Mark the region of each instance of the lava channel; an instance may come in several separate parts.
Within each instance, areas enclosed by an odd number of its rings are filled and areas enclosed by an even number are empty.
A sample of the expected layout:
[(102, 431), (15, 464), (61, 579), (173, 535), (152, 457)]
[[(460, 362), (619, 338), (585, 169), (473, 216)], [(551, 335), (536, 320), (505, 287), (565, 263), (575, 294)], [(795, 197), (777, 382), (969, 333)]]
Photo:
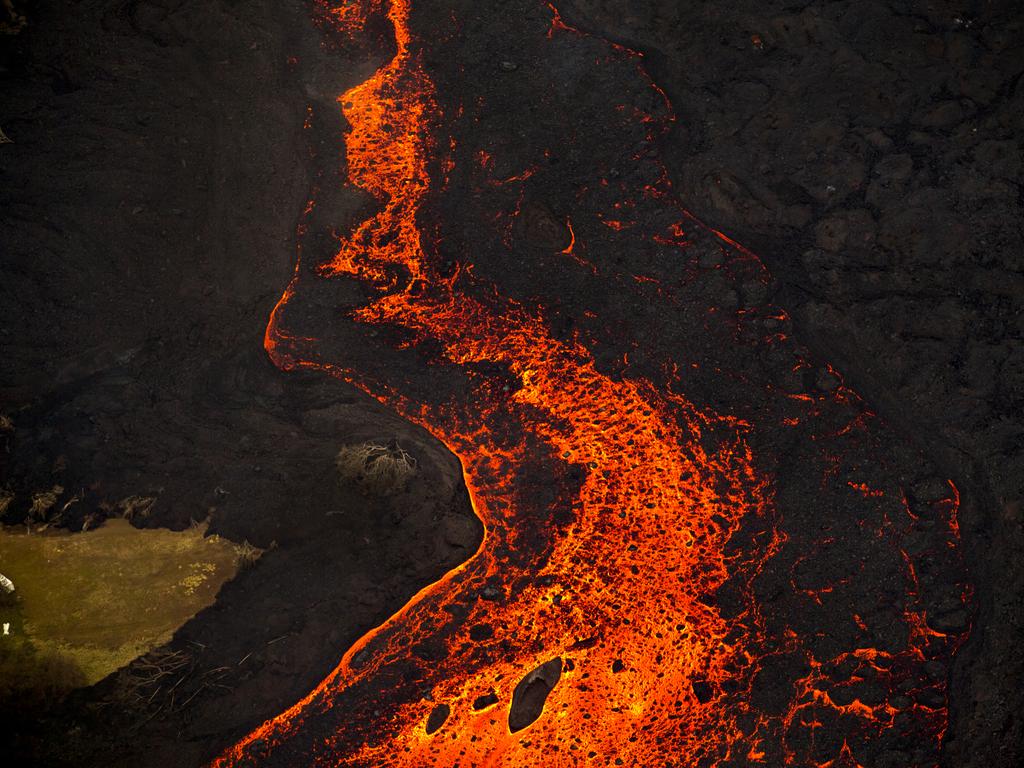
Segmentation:
[[(424, 231), (427, 208), (451, 190), (456, 148), (441, 137), (456, 115), (443, 109), (411, 21), (411, 0), (361, 0), (337, 5), (318, 0), (317, 17), (328, 36), (356, 40), (370, 19), (386, 17), (394, 31), (394, 55), (368, 79), (341, 95), (348, 183), (374, 198), (374, 210), (338, 237), (330, 259), (304, 265), (304, 254), (267, 327), (265, 347), (282, 370), (315, 369), (348, 381), (435, 435), (459, 457), (485, 537), (474, 557), (413, 597), (400, 611), (347, 649), (336, 669), (308, 695), (216, 758), (215, 765), (475, 766), (678, 765), (857, 765), (860, 743), (904, 720), (941, 739), (945, 705), (899, 708), (888, 688), (916, 689), (913, 667), (939, 646), (947, 656), (960, 637), (930, 628), (922, 611), (902, 610), (907, 642), (882, 649), (852, 641), (824, 657), (799, 631), (775, 629), (758, 599), (757, 580), (773, 562), (782, 563), (789, 535), (782, 527), (769, 460), (757, 457), (748, 422), (685, 396), (686, 376), (667, 349), (654, 352), (665, 377), (599, 359), (585, 336), (557, 329), (550, 309), (511, 294), (468, 252), (453, 262)], [(675, 217), (649, 242), (678, 253), (693, 232), (724, 245), (736, 269), (764, 282), (760, 263), (677, 208), (663, 171), (628, 204), (585, 222), (565, 218), (571, 239), (549, 250), (589, 280), (619, 281), (632, 298), (682, 303), (658, 276), (614, 274), (599, 256), (594, 226), (610, 237), (633, 237), (626, 217), (644, 204)], [(336, 319), (352, 332), (341, 342), (301, 330), (304, 295), (322, 296), (325, 284), (362, 292)], [(864, 410), (853, 394), (843, 387), (823, 396), (772, 391), (789, 424), (811, 421), (834, 400), (843, 413)], [(758, 708), (751, 700), (761, 674), (775, 658), (799, 659), (781, 688), (782, 706)], [(884, 681), (881, 697), (843, 695), (830, 681), (841, 667), (846, 679), (871, 673)], [(542, 3), (548, 18), (537, 45), (584, 36)], [(794, 593), (819, 605), (846, 582), (805, 587), (794, 559)], [(839, 741), (816, 738), (825, 717), (850, 724)], [(635, 53), (592, 39), (605, 55), (635, 69)], [(505, 190), (530, 182), (531, 170), (489, 181), (489, 188)], [(877, 538), (898, 550), (897, 524), (879, 524)], [(864, 506), (886, 502), (843, 483), (843, 492)], [(621, 109), (622, 114), (653, 132), (658, 120)], [(517, 203), (509, 221), (523, 215), (526, 193), (511, 193)], [(716, 595), (727, 586), (738, 597), (725, 609)], [(955, 503), (943, 501), (945, 516), (955, 520)], [(899, 562), (911, 584), (913, 562)], [(640, 87), (663, 99), (646, 80)]]

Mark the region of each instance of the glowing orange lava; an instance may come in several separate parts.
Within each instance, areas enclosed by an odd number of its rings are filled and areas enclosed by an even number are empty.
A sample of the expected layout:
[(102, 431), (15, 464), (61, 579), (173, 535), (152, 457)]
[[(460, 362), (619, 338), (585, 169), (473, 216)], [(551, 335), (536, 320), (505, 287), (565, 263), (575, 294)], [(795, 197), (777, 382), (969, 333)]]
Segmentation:
[[(542, 313), (477, 288), (468, 269), (442, 274), (423, 248), (417, 216), (432, 183), (427, 169), (437, 101), (409, 28), (410, 0), (392, 0), (385, 8), (395, 34), (396, 55), (368, 79), (337, 100), (351, 128), (346, 138), (349, 181), (377, 199), (379, 210), (341, 238), (336, 255), (312, 278), (298, 270), (267, 325), (266, 350), (282, 369), (318, 368), (350, 381), (438, 436), (461, 458), (475, 510), (485, 525), (485, 540), (473, 558), (415, 596), (401, 611), (348, 649), (335, 671), (304, 699), (263, 725), (216, 760), (218, 766), (258, 763), (403, 767), (633, 765), (706, 766), (762, 762), (758, 731), (764, 724), (743, 703), (756, 662), (759, 621), (754, 603), (726, 618), (709, 598), (727, 579), (753, 575), (783, 542), (778, 533), (752, 555), (727, 554), (727, 544), (745, 518), (773, 515), (770, 485), (758, 472), (738, 420), (696, 408), (682, 395), (640, 379), (614, 379), (600, 372), (585, 346), (556, 338)], [(440, 349), (440, 363), (468, 371), (473, 401), (418, 402), (396, 384), (382, 384), (344, 360), (323, 359), (316, 340), (289, 335), (282, 318), (303, 279), (354, 278), (377, 295), (352, 314), (361, 323), (401, 328)], [(514, 687), (533, 668), (558, 657), (563, 670), (537, 721), (514, 734), (507, 723)], [(821, 663), (813, 660), (783, 725), (790, 726), (811, 705), (838, 706), (819, 686)], [(321, 10), (324, 17), (353, 36), (370, 14), (383, 12), (383, 0), (364, 0)], [(545, 498), (535, 474), (543, 463), (580, 469), (577, 479)], [(869, 719), (892, 718), (890, 711), (855, 700), (841, 705), (842, 713)], [(515, 379), (510, 389), (473, 371), (480, 364), (498, 364)], [(440, 728), (428, 734), (427, 716), (442, 703), (450, 711)], [(550, 35), (569, 30), (556, 11)], [(675, 224), (667, 241), (683, 242), (683, 228)], [(848, 746), (827, 765), (847, 765)], [(867, 650), (851, 663), (874, 663)], [(577, 235), (572, 240), (563, 253), (574, 257)], [(431, 642), (443, 645), (424, 656)]]

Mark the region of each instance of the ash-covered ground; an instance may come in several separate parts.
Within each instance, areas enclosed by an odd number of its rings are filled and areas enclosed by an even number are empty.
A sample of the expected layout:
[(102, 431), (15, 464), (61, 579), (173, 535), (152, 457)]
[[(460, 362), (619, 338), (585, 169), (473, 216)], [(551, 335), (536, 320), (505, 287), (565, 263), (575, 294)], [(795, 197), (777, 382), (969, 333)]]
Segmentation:
[[(138, 493), (158, 500), (140, 525), (180, 527), (210, 513), (212, 532), (273, 549), (171, 641), (192, 665), (173, 702), (157, 694), (145, 706), (124, 695), (122, 674), (71, 698), (60, 710), (5, 720), (12, 749), (41, 763), (198, 765), (298, 699), (333, 668), (341, 650), (399, 608), (410, 595), (473, 552), (479, 539), (456, 460), (426, 433), (401, 421), (356, 391), (320, 375), (278, 372), (261, 349), (266, 319), (291, 274), (299, 216), (327, 158), (337, 157), (339, 125), (303, 130), (309, 104), (326, 111), (337, 94), (368, 76), (389, 53), (389, 29), (382, 22), (340, 66), (301, 2), (142, 2), (33, 6), (25, 30), (5, 40), (2, 129), (15, 143), (1, 145), (3, 224), (0, 412), (7, 416), (1, 483), (11, 494), (4, 521), (25, 520), (33, 494), (56, 486), (85, 496), (54, 522), (74, 529), (99, 522), (116, 500)], [(942, 501), (935, 482), (950, 477), (960, 489), (962, 545), (976, 592), (971, 613), (944, 605), (947, 632), (974, 628), (953, 664), (930, 672), (950, 681), (950, 725), (941, 759), (946, 766), (1012, 766), (1021, 761), (1021, 569), (1021, 409), (1024, 392), (1021, 251), (1021, 18), (1014, 4), (577, 2), (559, 7), (568, 24), (643, 52), (645, 68), (670, 98), (678, 120), (656, 147), (689, 211), (759, 253), (774, 276), (765, 294), (752, 298), (719, 281), (709, 282), (708, 304), (776, 302), (792, 315), (794, 333), (820, 363), (830, 362), (887, 425), (875, 440), (892, 445), (897, 474), (913, 467), (921, 503)], [(452, 85), (461, 70), (467, 93), (508, 94), (511, 105), (531, 91), (530, 47), (511, 36), (488, 48), (522, 3), (438, 3), (418, 13), (417, 26), (449, 30), (453, 10), (465, 29), (491, 30), (435, 52), (438, 83)], [(420, 457), (421, 475), (400, 497), (374, 502), (337, 483), (332, 461), (340, 443), (397, 436)], [(561, 245), (561, 204), (538, 198), (516, 234), (530, 250)], [(775, 466), (798, 507), (811, 499), (796, 442)], [(457, 197), (437, 202), (431, 212), (454, 220), (463, 209)], [(516, 139), (497, 127), (489, 138), (511, 153)], [(815, 373), (809, 389), (830, 392), (838, 383)], [(336, 221), (358, 212), (359, 200), (341, 201)], [(890, 760), (917, 758), (898, 744), (885, 746)], [(570, 296), (561, 317), (572, 323), (576, 307)], [(761, 706), (775, 707), (768, 678)], [(568, 165), (588, 156), (577, 146)], [(797, 610), (782, 598), (776, 613)], [(510, 279), (511, 292), (533, 288)], [(615, 81), (594, 90), (614, 95)]]

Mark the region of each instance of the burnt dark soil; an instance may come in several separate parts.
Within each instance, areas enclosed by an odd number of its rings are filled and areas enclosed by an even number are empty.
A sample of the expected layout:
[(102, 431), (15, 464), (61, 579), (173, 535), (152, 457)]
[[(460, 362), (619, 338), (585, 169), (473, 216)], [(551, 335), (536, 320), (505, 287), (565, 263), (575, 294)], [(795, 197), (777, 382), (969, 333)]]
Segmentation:
[[(167, 649), (185, 655), (188, 670), (177, 689), (130, 668), (48, 717), (12, 702), (3, 703), (5, 752), (15, 744), (26, 761), (105, 764), (120, 753), (130, 765), (197, 765), (226, 740), (294, 703), (334, 667), (342, 650), (401, 606), (414, 592), (472, 554), (482, 533), (467, 498), (458, 461), (429, 435), (396, 418), (353, 389), (322, 376), (280, 373), (261, 348), (266, 320), (293, 268), (295, 224), (311, 185), (310, 154), (302, 129), (308, 99), (288, 57), (317, 60), (319, 39), (304, 3), (110, 3), (33, 6), (26, 31), (6, 44), (2, 128), (15, 143), (2, 146), (3, 360), (0, 369), (0, 411), (12, 418), (12, 429), (4, 433), (3, 486), (15, 492), (3, 518), (9, 523), (31, 518), (32, 495), (59, 485), (63, 490), (53, 508), (36, 512), (34, 521), (76, 528), (98, 525), (127, 496), (156, 499), (135, 525), (180, 528), (209, 517), (211, 531), (267, 550), (258, 563), (222, 590), (217, 603), (181, 630)], [(419, 474), (400, 495), (375, 500), (339, 483), (333, 458), (343, 444), (394, 439), (418, 458)], [(134, 731), (147, 722), (144, 741)]]
[[(476, 548), (479, 538), (456, 459), (426, 433), (397, 419), (360, 392), (321, 375), (279, 372), (261, 350), (265, 320), (292, 272), (298, 219), (325, 157), (336, 157), (337, 133), (302, 130), (309, 104), (328, 109), (337, 93), (367, 76), (382, 55), (369, 41), (363, 68), (338, 71), (302, 1), (98, 1), (73, 5), (38, 3), (21, 35), (5, 40), (1, 126), (15, 143), (0, 145), (2, 223), (0, 411), (13, 422), (4, 433), (2, 487), (13, 492), (4, 521), (26, 520), (36, 493), (61, 486), (60, 500), (36, 520), (76, 528), (100, 523), (123, 498), (139, 494), (156, 500), (137, 525), (180, 528), (209, 515), (212, 532), (269, 549), (262, 559), (223, 590), (217, 603), (183, 628), (168, 647), (189, 660), (175, 691), (139, 681), (139, 664), (78, 695), (53, 712), (4, 713), (11, 747), (39, 764), (197, 765), (303, 695), (333, 668), (344, 648)], [(935, 479), (951, 477), (960, 489), (964, 543), (977, 591), (974, 630), (952, 669), (951, 720), (943, 760), (949, 766), (1013, 766), (1022, 760), (1021, 582), (1024, 372), (1020, 175), (1023, 55), (1016, 4), (603, 2), (579, 0), (561, 10), (578, 27), (645, 52), (647, 69), (669, 96), (680, 119), (659, 146), (690, 211), (759, 252), (773, 272), (772, 297), (792, 314), (796, 332), (819, 358), (831, 362), (899, 437), (902, 467), (924, 455), (917, 481), (922, 502), (940, 498)], [(402, 494), (381, 501), (338, 484), (332, 461), (341, 444), (395, 437), (418, 457), (421, 473)], [(522, 238), (543, 248), (559, 225), (539, 203)], [(799, 507), (816, 489), (800, 487), (798, 446), (778, 473)], [(530, 78), (529, 67), (504, 72), (500, 62), (518, 57), (513, 40), (477, 78)], [(473, 4), (475, 17), (501, 19), (507, 4)], [(950, 611), (950, 631), (966, 620)], [(430, 10), (437, 24), (451, 9)], [(837, 386), (822, 373), (819, 388)]]

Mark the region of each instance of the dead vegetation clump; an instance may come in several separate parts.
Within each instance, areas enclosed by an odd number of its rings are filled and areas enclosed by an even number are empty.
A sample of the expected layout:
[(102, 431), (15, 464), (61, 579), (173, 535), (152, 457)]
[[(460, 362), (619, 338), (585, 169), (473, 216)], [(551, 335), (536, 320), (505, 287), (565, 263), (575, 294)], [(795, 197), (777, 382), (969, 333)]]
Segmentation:
[(225, 666), (203, 670), (198, 662), (192, 655), (162, 647), (137, 659), (121, 674), (119, 700), (137, 710), (152, 710), (147, 721), (161, 712), (181, 712), (204, 691), (228, 691), (232, 688), (224, 682), (232, 670)]
[(168, 677), (173, 680), (190, 669), (192, 661), (188, 655), (181, 652), (164, 649), (157, 649), (135, 660), (126, 670), (123, 681), (125, 687), (124, 693), (133, 703), (140, 704), (150, 703), (166, 685)]
[[(84, 489), (66, 498), (62, 504), (58, 502), (65, 493), (65, 488), (58, 484), (47, 490), (34, 493), (31, 498), (31, 504), (24, 522), (29, 531), (41, 532), (51, 527), (67, 526), (74, 514), (69, 515), (69, 510), (75, 505), (80, 503), (85, 496)], [(4, 494), (0, 491), (0, 516), (4, 513), (11, 502), (10, 498), (4, 498)]]
[(150, 512), (155, 501), (155, 497), (149, 497), (134, 495), (125, 498), (119, 502), (117, 506), (121, 513), (121, 516), (125, 519), (131, 521), (136, 517), (146, 517)]
[(368, 496), (387, 496), (402, 491), (417, 471), (417, 460), (401, 447), (396, 440), (392, 439), (385, 445), (369, 442), (342, 447), (337, 456), (336, 463), (341, 482), (355, 485)]
[(46, 520), (48, 513), (55, 505), (60, 495), (64, 492), (64, 488), (59, 485), (54, 485), (51, 489), (33, 494), (29, 515), (32, 519), (41, 521)]
[(234, 544), (234, 550), (238, 559), (238, 565), (239, 569), (246, 569), (254, 565), (264, 552), (264, 550), (252, 545), (248, 540), (244, 540), (241, 544)]

